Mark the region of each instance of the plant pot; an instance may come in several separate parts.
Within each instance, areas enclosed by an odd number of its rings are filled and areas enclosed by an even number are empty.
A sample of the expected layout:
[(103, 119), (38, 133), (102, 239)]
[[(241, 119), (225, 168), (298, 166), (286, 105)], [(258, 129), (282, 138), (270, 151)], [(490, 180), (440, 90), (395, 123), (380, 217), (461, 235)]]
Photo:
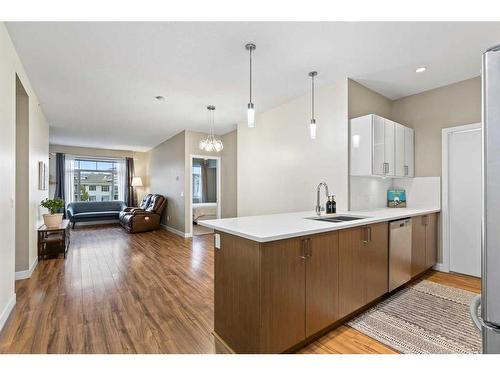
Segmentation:
[(63, 213), (59, 213), (55, 214), (44, 214), (43, 216), (44, 224), (48, 227), (50, 228), (59, 227), (62, 222), (63, 217)]

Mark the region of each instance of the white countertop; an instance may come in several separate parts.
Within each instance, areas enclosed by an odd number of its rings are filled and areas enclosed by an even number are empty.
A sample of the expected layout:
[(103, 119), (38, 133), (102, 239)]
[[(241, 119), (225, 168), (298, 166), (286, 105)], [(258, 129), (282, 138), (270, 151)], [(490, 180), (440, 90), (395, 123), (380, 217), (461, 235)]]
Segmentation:
[[(441, 208), (435, 207), (427, 208), (384, 208), (367, 211), (349, 211), (337, 212), (337, 215), (341, 215), (360, 216), (365, 218), (359, 220), (337, 223), (307, 219), (317, 217), (313, 211), (267, 215), (253, 216), (200, 221), (199, 224), (216, 230), (238, 236), (258, 242), (265, 242), (319, 233), (376, 223), (395, 220), (403, 218), (439, 212)], [(324, 217), (333, 215), (327, 215), (323, 214)]]

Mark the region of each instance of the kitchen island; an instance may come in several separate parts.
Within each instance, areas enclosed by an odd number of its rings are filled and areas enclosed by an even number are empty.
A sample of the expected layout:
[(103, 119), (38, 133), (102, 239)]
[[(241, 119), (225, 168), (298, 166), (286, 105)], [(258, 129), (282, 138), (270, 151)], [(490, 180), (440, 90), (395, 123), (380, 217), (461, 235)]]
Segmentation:
[(239, 353), (278, 353), (292, 351), (306, 344), (357, 314), (386, 296), (389, 291), (388, 279), (389, 269), (389, 221), (412, 217), (411, 276), (416, 277), (437, 263), (437, 207), (424, 208), (389, 208), (370, 211), (338, 212), (337, 216), (355, 216), (361, 219), (335, 223), (317, 220), (314, 212), (305, 212), (245, 217), (204, 221), (200, 224), (215, 229), (214, 312), (214, 334), (233, 351)]

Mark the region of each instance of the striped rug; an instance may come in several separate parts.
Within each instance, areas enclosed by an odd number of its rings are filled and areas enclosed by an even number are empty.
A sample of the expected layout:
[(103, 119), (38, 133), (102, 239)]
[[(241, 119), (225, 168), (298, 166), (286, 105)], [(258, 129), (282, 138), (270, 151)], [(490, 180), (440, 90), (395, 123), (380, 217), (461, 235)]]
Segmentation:
[(349, 326), (377, 340), (402, 353), (409, 354), (464, 354), (481, 352), (481, 337), (470, 317), (469, 310), (470, 301), (477, 294), (424, 280), (410, 286), (398, 292), (361, 315), (348, 322)]

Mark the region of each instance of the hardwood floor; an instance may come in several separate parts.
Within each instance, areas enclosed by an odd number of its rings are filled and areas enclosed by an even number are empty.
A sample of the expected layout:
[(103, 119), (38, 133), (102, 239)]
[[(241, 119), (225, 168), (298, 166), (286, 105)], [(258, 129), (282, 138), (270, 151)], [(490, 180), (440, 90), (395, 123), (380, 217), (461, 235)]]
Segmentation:
[[(117, 225), (78, 228), (72, 231), (72, 241), (67, 259), (42, 260), (30, 279), (16, 282), (17, 304), (0, 336), (0, 353), (228, 353), (227, 349), (213, 336), (213, 237), (208, 235), (185, 239), (163, 230), (141, 234), (129, 235)], [(393, 350), (347, 326), (341, 326), (300, 351), (302, 353), (394, 353)], [(426, 276), (429, 280), (478, 292), (480, 287), (480, 280), (470, 277), (432, 272)]]

